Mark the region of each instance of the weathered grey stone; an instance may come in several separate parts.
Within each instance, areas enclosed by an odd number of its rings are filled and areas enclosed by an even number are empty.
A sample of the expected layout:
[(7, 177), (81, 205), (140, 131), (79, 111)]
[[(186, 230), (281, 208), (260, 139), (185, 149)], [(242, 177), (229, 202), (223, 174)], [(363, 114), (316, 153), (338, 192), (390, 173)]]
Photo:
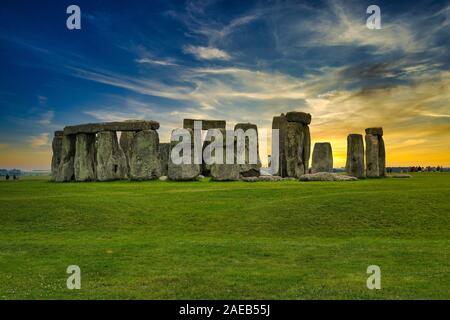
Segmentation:
[[(225, 141), (223, 145), (223, 164), (217, 164), (215, 163), (211, 165), (211, 174), (212, 180), (219, 181), (234, 181), (240, 179), (240, 165), (237, 164), (236, 155), (236, 139), (233, 139), (233, 141)], [(226, 161), (227, 149), (227, 145), (231, 144), (235, 150), (234, 155), (234, 164), (227, 164)], [(226, 135), (224, 132), (224, 138)]]
[(380, 127), (375, 127), (373, 128), (366, 128), (365, 130), (366, 134), (376, 135), (381, 136), (383, 136), (383, 129)]
[(379, 170), (379, 140), (377, 135), (366, 134), (365, 138), (366, 144), (366, 176), (370, 178), (376, 177), (380, 177)]
[(285, 152), (285, 142), (286, 134), (287, 120), (285, 116), (281, 115), (282, 116), (277, 116), (273, 117), (272, 128), (273, 129), (278, 129), (279, 131), (279, 152), (278, 171), (274, 174), (284, 177), (288, 176), (287, 175), (287, 166)]
[(141, 131), (135, 134), (133, 139), (130, 164), (130, 180), (151, 180), (159, 178), (161, 175), (161, 164), (159, 156), (159, 138), (158, 133), (154, 130), (150, 130), (146, 131)]
[(120, 142), (120, 146), (125, 156), (127, 165), (127, 174), (129, 177), (130, 171), (130, 163), (132, 152), (132, 146), (134, 137), (137, 132), (133, 131), (123, 131), (122, 133), (121, 131)]
[(385, 146), (384, 141), (382, 135), (378, 136), (379, 148), (379, 176), (382, 177), (386, 176), (386, 161)]
[(52, 152), (53, 150), (51, 169), (52, 181), (56, 181), (57, 178), (59, 165), (61, 161), (62, 154), (62, 150), (63, 132), (61, 131), (56, 131), (52, 142)]
[(160, 157), (161, 165), (161, 175), (166, 176), (168, 175), (168, 169), (170, 154), (171, 147), (170, 143), (160, 143), (159, 148)]
[(75, 180), (74, 163), (76, 144), (76, 136), (72, 135), (66, 135), (62, 137), (61, 157), (55, 179), (56, 182), (65, 182)]
[(363, 139), (362, 135), (358, 134), (350, 134), (347, 138), (347, 151), (346, 170), (347, 174), (359, 178), (364, 178), (364, 148)]
[(303, 152), (304, 150), (304, 136), (305, 132), (302, 124), (297, 122), (288, 122), (286, 128), (285, 144), (284, 148), (285, 152), (287, 171), (287, 176), (299, 178), (302, 175), (306, 173), (306, 170), (303, 158), (304, 158)]
[(183, 122), (183, 128), (186, 129), (194, 129), (194, 121), (202, 121), (202, 130), (217, 129), (225, 129), (226, 127), (226, 121), (222, 120), (211, 120), (191, 119), (184, 119)]
[(97, 165), (96, 169), (97, 175), (97, 180), (102, 181), (125, 179), (128, 177), (128, 169), (125, 155), (119, 145), (116, 132), (104, 131), (97, 134), (97, 150), (96, 155)]
[(327, 142), (324, 143), (315, 143), (313, 152), (312, 161), (312, 173), (323, 172), (333, 172), (333, 158), (331, 144)]
[(309, 162), (311, 151), (311, 143), (310, 130), (308, 126), (307, 125), (303, 125), (303, 129), (302, 127), (304, 133), (303, 138), (304, 136), (303, 147), (303, 153), (302, 157), (305, 168), (305, 172), (308, 172), (309, 166)]
[(261, 176), (257, 177), (245, 177), (241, 178), (242, 181), (249, 182), (276, 182), (284, 180), (288, 178), (283, 178), (279, 176)]
[(96, 136), (95, 134), (89, 134), (81, 133), (76, 135), (76, 147), (74, 164), (75, 178), (76, 181), (92, 181), (96, 180), (95, 152)]
[(287, 112), (286, 114), (286, 118), (288, 122), (296, 122), (301, 123), (305, 125), (309, 125), (311, 122), (311, 114), (302, 112), (291, 111), (293, 112)]
[[(194, 156), (193, 133), (193, 129), (186, 129), (190, 131), (191, 143), (191, 159), (190, 164), (177, 164), (173, 163), (172, 159), (173, 158), (169, 157), (168, 171), (168, 176), (170, 180), (179, 181), (187, 181), (194, 180), (200, 175), (201, 171), (201, 164), (194, 164)], [(171, 153), (175, 146), (182, 142), (181, 141), (171, 141)]]
[(77, 125), (73, 126), (66, 126), (64, 129), (64, 135), (83, 133), (97, 133), (103, 131), (134, 131), (151, 130), (155, 130), (159, 129), (159, 123), (155, 121), (147, 120), (149, 121), (139, 120), (126, 120), (128, 121), (119, 122), (97, 123), (93, 123)]
[(301, 176), (299, 180), (302, 181), (353, 181), (358, 179), (355, 177), (344, 175), (328, 172), (319, 172), (317, 173), (309, 174), (305, 174)]
[(245, 163), (239, 165), (240, 174), (244, 177), (252, 177), (252, 176), (256, 177), (260, 175), (261, 161), (260, 162), (259, 151), (258, 130), (256, 124), (246, 123), (239, 123), (235, 125), (234, 130), (243, 130), (245, 134), (245, 132), (250, 129), (255, 130), (256, 132), (256, 163), (250, 163), (250, 147), (249, 138), (245, 136), (245, 145), (240, 145), (242, 144), (237, 143), (236, 150), (238, 156), (242, 154), (245, 158)]

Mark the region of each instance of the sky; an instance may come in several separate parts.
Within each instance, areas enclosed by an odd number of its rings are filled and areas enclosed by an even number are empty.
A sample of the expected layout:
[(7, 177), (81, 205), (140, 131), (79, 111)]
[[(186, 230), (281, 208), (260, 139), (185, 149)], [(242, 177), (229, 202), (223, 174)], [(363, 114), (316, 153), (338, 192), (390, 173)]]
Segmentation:
[[(262, 136), (269, 135), (273, 116), (289, 111), (304, 111), (312, 114), (311, 132), (312, 142), (332, 142), (335, 168), (345, 166), (347, 134), (364, 132), (365, 127), (383, 126), (388, 166), (431, 165), (450, 166), (450, 1), (444, 1), (200, 1), (121, 1), (79, 0), (41, 1), (3, 0), (0, 6), (0, 168), (49, 169), (51, 160), (51, 143), (53, 132), (66, 126), (88, 122), (118, 121), (128, 119), (144, 119), (160, 121), (160, 142), (169, 142), (171, 130), (181, 127), (183, 118), (224, 119), (230, 129), (238, 122), (251, 122), (257, 124)], [(68, 30), (66, 8), (74, 3), (81, 8), (81, 30)], [(367, 6), (377, 4), (381, 10), (381, 29), (367, 29)]]

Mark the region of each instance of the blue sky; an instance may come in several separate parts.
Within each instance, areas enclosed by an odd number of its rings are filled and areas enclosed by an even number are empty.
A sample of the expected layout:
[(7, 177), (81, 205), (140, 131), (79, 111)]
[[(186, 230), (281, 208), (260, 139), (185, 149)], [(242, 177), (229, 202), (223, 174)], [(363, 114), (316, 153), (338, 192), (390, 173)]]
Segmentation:
[[(311, 127), (313, 141), (332, 141), (337, 165), (345, 163), (345, 138), (348, 133), (363, 133), (364, 127), (381, 126), (385, 127), (389, 165), (424, 164), (449, 165), (450, 111), (449, 1), (114, 1), (17, 1), (2, 1), (0, 15), (0, 107), (3, 115), (0, 130), (0, 167), (49, 168), (52, 132), (71, 124), (139, 118), (156, 120), (161, 123), (160, 141), (168, 141), (171, 130), (181, 126), (183, 118), (226, 119), (231, 126), (237, 122), (254, 122), (261, 128), (270, 128), (272, 116), (291, 110), (310, 112), (314, 118)], [(369, 30), (366, 26), (366, 7), (376, 3), (381, 9), (382, 30)], [(66, 25), (66, 7), (76, 3), (81, 9), (81, 30), (67, 30)]]

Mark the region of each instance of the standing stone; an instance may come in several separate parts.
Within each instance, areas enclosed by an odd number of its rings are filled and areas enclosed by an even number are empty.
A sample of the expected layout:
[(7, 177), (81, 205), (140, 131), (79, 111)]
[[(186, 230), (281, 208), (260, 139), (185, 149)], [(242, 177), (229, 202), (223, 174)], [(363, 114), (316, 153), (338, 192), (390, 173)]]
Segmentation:
[(169, 143), (160, 143), (159, 147), (161, 166), (161, 175), (163, 176), (167, 176), (168, 174), (168, 167), (170, 155), (170, 150), (171, 144)]
[(331, 144), (327, 142), (323, 143), (315, 143), (312, 158), (312, 173), (323, 172), (333, 172), (333, 160)]
[(366, 173), (367, 177), (384, 177), (386, 174), (386, 161), (385, 146), (383, 138), (383, 129), (380, 127), (376, 127), (374, 128), (368, 128), (364, 131), (366, 131)]
[(379, 141), (379, 175), (382, 177), (386, 176), (386, 159), (385, 146), (384, 141), (382, 136), (380, 136), (378, 137)]
[(359, 178), (364, 178), (364, 148), (363, 139), (362, 135), (358, 134), (349, 134), (347, 138), (347, 152), (346, 171), (348, 175), (353, 176)]
[(303, 153), (302, 157), (305, 168), (305, 173), (307, 173), (308, 172), (310, 156), (311, 152), (311, 143), (310, 130), (308, 125), (304, 124), (303, 125), (304, 138), (303, 145)]
[(55, 179), (56, 182), (64, 182), (71, 181), (75, 179), (74, 163), (76, 146), (76, 135), (64, 135), (62, 138), (61, 154), (61, 158), (58, 166), (57, 173)]
[(96, 134), (91, 134), (81, 133), (76, 135), (76, 147), (74, 164), (75, 178), (76, 181), (94, 181), (96, 178), (95, 158), (95, 154)]
[(127, 173), (129, 177), (130, 169), (130, 163), (132, 152), (132, 145), (134, 137), (137, 132), (133, 131), (123, 131), (121, 132), (120, 141), (120, 146), (125, 155), (127, 166)]
[[(194, 148), (193, 139), (194, 137), (192, 129), (185, 129), (189, 131), (191, 139), (191, 143), (190, 147), (191, 153), (191, 159), (190, 164), (176, 164), (172, 162), (172, 157), (169, 157), (168, 170), (168, 176), (170, 180), (179, 181), (185, 181), (194, 180), (200, 175), (201, 171), (201, 164), (194, 164)], [(171, 138), (171, 142), (170, 153), (177, 144), (181, 143), (181, 141), (174, 141), (173, 142)], [(172, 134), (176, 131), (174, 130)]]
[[(217, 181), (235, 181), (240, 179), (240, 165), (237, 164), (236, 141), (237, 141), (235, 137), (232, 141), (226, 141), (226, 133), (223, 129), (224, 144), (223, 142), (223, 159), (222, 164), (215, 163), (211, 165), (211, 174), (212, 180)], [(234, 158), (232, 164), (227, 164), (226, 161), (227, 149), (227, 145), (234, 150)]]
[(286, 132), (284, 149), (285, 153), (286, 161), (286, 170), (287, 176), (299, 178), (302, 175), (306, 173), (306, 169), (303, 160), (304, 133), (303, 124), (296, 122), (288, 122), (286, 128)]
[(130, 180), (149, 180), (158, 179), (161, 175), (161, 164), (159, 156), (159, 137), (157, 131), (153, 130), (146, 131), (140, 131), (134, 135), (131, 149), (130, 170)]
[(128, 172), (127, 164), (125, 155), (119, 145), (116, 132), (112, 131), (104, 131), (97, 134), (97, 150), (96, 155), (97, 165), (96, 169), (97, 173), (97, 179), (100, 181), (105, 181), (123, 179), (127, 178)]
[[(284, 141), (285, 141), (286, 132), (287, 120), (284, 114), (279, 115), (281, 116), (277, 116), (273, 117), (272, 128), (273, 129), (278, 129), (279, 131), (279, 153), (278, 170), (274, 175), (282, 176), (283, 177), (287, 177), (287, 170), (286, 172), (287, 167), (285, 153), (285, 148), (284, 150), (285, 145)], [(273, 161), (273, 159), (270, 160)]]
[(259, 155), (259, 151), (258, 130), (256, 124), (246, 123), (237, 123), (234, 129), (235, 131), (241, 129), (245, 132), (250, 129), (255, 130), (256, 134), (256, 159), (257, 159), (256, 163), (250, 163), (250, 145), (249, 138), (245, 137), (245, 146), (236, 145), (236, 149), (237, 155), (244, 154), (245, 160), (245, 164), (239, 164), (239, 168), (241, 176), (246, 177), (258, 177), (260, 174), (261, 163)]
[(62, 153), (62, 151), (63, 131), (57, 131), (54, 133), (54, 137), (52, 143), (52, 151), (53, 151), (51, 168), (52, 180), (56, 181), (57, 178), (59, 165), (61, 161)]
[(365, 138), (366, 144), (366, 177), (379, 177), (379, 143), (378, 136), (370, 134), (366, 134)]

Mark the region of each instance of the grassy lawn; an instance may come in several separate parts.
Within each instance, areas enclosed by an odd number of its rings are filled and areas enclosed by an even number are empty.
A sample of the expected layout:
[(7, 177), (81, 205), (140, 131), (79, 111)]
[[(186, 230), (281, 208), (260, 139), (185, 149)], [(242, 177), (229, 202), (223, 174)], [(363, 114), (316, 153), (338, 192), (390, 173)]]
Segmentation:
[[(76, 299), (331, 299), (450, 299), (450, 174), (446, 173), (415, 174), (412, 179), (381, 179), (350, 182), (298, 182), (294, 181), (249, 183), (241, 182), (127, 182), (54, 184), (43, 178), (17, 181), (0, 181), (0, 299)], [(82, 290), (67, 290), (66, 285), (66, 267), (74, 264), (81, 267)], [(373, 264), (381, 267), (381, 290), (368, 290), (366, 286), (366, 268)]]

